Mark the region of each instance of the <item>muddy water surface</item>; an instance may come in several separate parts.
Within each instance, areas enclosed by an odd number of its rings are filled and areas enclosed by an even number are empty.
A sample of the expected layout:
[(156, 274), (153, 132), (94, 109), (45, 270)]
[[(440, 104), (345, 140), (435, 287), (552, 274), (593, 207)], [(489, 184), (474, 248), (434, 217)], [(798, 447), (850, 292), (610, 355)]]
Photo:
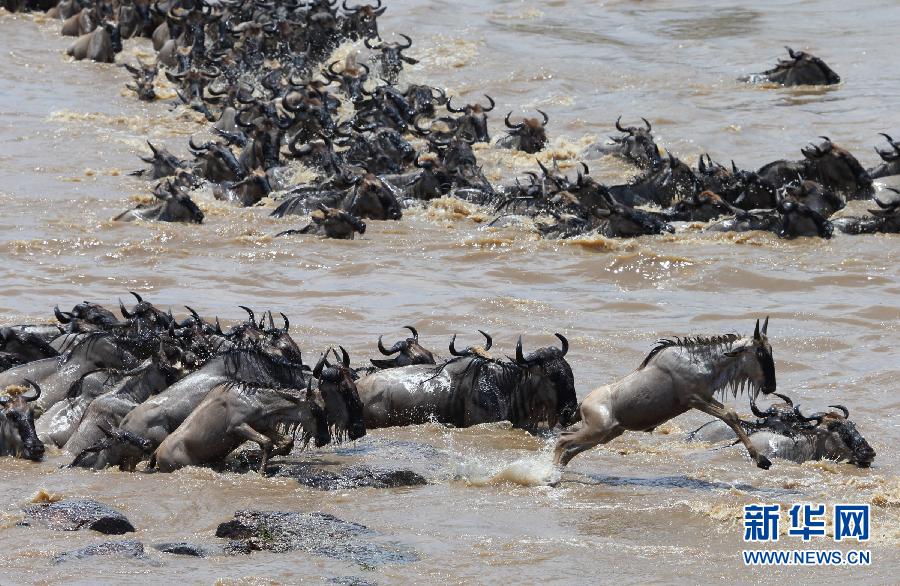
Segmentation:
[[(236, 209), (200, 192), (196, 199), (208, 218), (202, 226), (117, 224), (109, 220), (148, 193), (148, 184), (126, 174), (137, 167), (147, 137), (185, 155), (187, 136), (202, 129), (194, 115), (163, 103), (140, 104), (123, 89), (128, 74), (114, 66), (66, 62), (57, 23), (3, 14), (0, 25), (0, 322), (45, 321), (55, 303), (67, 308), (84, 298), (110, 304), (131, 289), (162, 306), (188, 304), (204, 314), (240, 319), (239, 303), (286, 312), (295, 324), (295, 337), (308, 356), (341, 342), (359, 364), (374, 356), (378, 334), (399, 335), (402, 324), (416, 325), (425, 344), (443, 354), (452, 332), (466, 339), (479, 327), (495, 335), (497, 354), (512, 353), (516, 336), (524, 332), (526, 349), (555, 342), (553, 331), (568, 335), (579, 394), (629, 373), (661, 335), (751, 331), (755, 317), (769, 314), (780, 387), (809, 410), (845, 403), (879, 456), (869, 471), (832, 463), (797, 465), (778, 461), (769, 472), (754, 468), (741, 451), (686, 444), (684, 434), (705, 419), (686, 414), (652, 434), (629, 434), (577, 458), (557, 488), (541, 486), (551, 470), (545, 442), (501, 425), (459, 431), (432, 425), (376, 431), (351, 446), (309, 453), (300, 458), (413, 468), (431, 482), (425, 487), (397, 490), (364, 489), (322, 493), (288, 480), (187, 469), (168, 476), (60, 470), (66, 455), (52, 455), (42, 464), (0, 461), (0, 581), (44, 583), (151, 582), (291, 583), (354, 576), (381, 583), (541, 581), (772, 583), (787, 580), (892, 584), (900, 568), (900, 400), (897, 395), (900, 300), (900, 241), (893, 235), (786, 241), (762, 234), (708, 236), (689, 229), (673, 236), (628, 240), (539, 241), (526, 228), (486, 229), (491, 212), (447, 199), (408, 213), (400, 223), (370, 222), (365, 238), (350, 242), (270, 236), (299, 222), (267, 218), (268, 209)], [(541, 108), (551, 115), (552, 155), (565, 167), (584, 145), (611, 132), (616, 116), (649, 118), (662, 145), (693, 163), (702, 152), (749, 167), (798, 154), (804, 142), (825, 133), (872, 166), (877, 132), (900, 132), (894, 98), (900, 91), (894, 50), (900, 7), (894, 2), (666, 2), (503, 2), (392, 0), (381, 30), (409, 33), (421, 63), (407, 79), (428, 80), (474, 100), (487, 91), (499, 102), (491, 133), (500, 135), (502, 114)], [(241, 508), (323, 511), (360, 523), (417, 552), (419, 562), (369, 567), (308, 554), (269, 554), (196, 560), (150, 555), (150, 561), (99, 560), (52, 565), (51, 555), (101, 540), (96, 536), (17, 527), (21, 508), (40, 488), (66, 496), (91, 496), (127, 513), (145, 544), (185, 539), (215, 547), (214, 528)], [(755, 502), (872, 502), (874, 564), (864, 571), (845, 569), (747, 570), (740, 561), (742, 505)], [(822, 56), (845, 80), (828, 90), (762, 89), (736, 84), (734, 77), (771, 66), (786, 43)], [(534, 166), (533, 158), (483, 149), (479, 154), (495, 180)], [(631, 171), (609, 160), (591, 162), (592, 173), (609, 181), (623, 180)], [(148, 54), (147, 44), (132, 43), (125, 55)], [(785, 535), (780, 546), (803, 547)]]

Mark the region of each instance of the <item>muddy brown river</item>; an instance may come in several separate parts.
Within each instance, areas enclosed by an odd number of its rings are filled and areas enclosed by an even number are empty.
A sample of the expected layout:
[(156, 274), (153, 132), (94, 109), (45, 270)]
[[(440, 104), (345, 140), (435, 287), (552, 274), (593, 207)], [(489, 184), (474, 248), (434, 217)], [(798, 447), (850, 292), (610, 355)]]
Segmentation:
[[(268, 218), (273, 204), (242, 210), (214, 200), (208, 190), (194, 197), (207, 216), (203, 225), (115, 223), (110, 219), (149, 194), (148, 183), (132, 176), (148, 138), (185, 156), (188, 136), (203, 129), (196, 116), (163, 100), (143, 105), (124, 89), (128, 74), (117, 66), (67, 62), (57, 21), (0, 13), (0, 324), (45, 322), (56, 303), (65, 309), (84, 299), (112, 305), (130, 289), (182, 315), (184, 303), (226, 322), (244, 318), (238, 304), (288, 313), (306, 357), (340, 342), (358, 364), (376, 356), (377, 335), (399, 336), (403, 324), (418, 327), (424, 344), (444, 355), (453, 332), (475, 342), (478, 328), (494, 334), (496, 355), (513, 354), (516, 337), (524, 333), (526, 350), (555, 342), (554, 331), (567, 335), (579, 397), (632, 371), (660, 336), (751, 331), (755, 318), (768, 315), (780, 389), (810, 411), (842, 402), (878, 454), (870, 470), (846, 464), (776, 462), (768, 472), (755, 468), (742, 451), (686, 442), (685, 433), (707, 420), (697, 412), (683, 415), (650, 434), (631, 433), (577, 457), (555, 488), (548, 487), (551, 442), (499, 424), (459, 430), (432, 424), (374, 431), (355, 443), (297, 454), (296, 459), (412, 469), (428, 479), (426, 487), (316, 491), (294, 480), (189, 468), (169, 475), (60, 469), (70, 458), (52, 450), (42, 464), (0, 458), (0, 582), (46, 584), (146, 583), (292, 584), (355, 578), (377, 583), (830, 583), (891, 584), (900, 572), (900, 238), (888, 235), (782, 240), (764, 233), (707, 235), (691, 228), (669, 236), (616, 240), (541, 241), (527, 228), (486, 228), (492, 211), (447, 199), (407, 212), (401, 222), (371, 222), (363, 239), (271, 238), (298, 220)], [(663, 146), (694, 164), (701, 153), (751, 169), (776, 158), (799, 158), (802, 144), (826, 134), (872, 166), (879, 132), (900, 133), (896, 104), (900, 89), (896, 52), (900, 5), (890, 0), (717, 2), (390, 0), (380, 30), (408, 33), (421, 64), (404, 73), (407, 80), (425, 80), (473, 100), (487, 91), (499, 102), (490, 130), (499, 137), (505, 112), (548, 111), (551, 148), (539, 158), (570, 166), (583, 146), (610, 133), (617, 115), (630, 123), (645, 115)], [(742, 565), (743, 505), (754, 503), (868, 503), (872, 505), (872, 565), (864, 568), (753, 568)], [(153, 543), (182, 540), (221, 548), (214, 529), (239, 509), (322, 511), (378, 531), (377, 541), (414, 550), (417, 561), (370, 565), (302, 552), (183, 558), (153, 552)], [(126, 513), (149, 552), (147, 560), (95, 559), (53, 564), (53, 555), (103, 541), (103, 536), (18, 526), (22, 511), (40, 489), (66, 497), (92, 497)], [(735, 77), (772, 66), (787, 44), (820, 55), (844, 80), (830, 89), (768, 89), (738, 84)], [(477, 153), (494, 181), (534, 167), (534, 157), (485, 148)], [(782, 536), (778, 548), (851, 549), (854, 544)], [(627, 178), (629, 169), (610, 160), (590, 161), (592, 174), (609, 182)], [(145, 40), (128, 42), (120, 60), (152, 55)], [(747, 413), (746, 395), (728, 402)]]

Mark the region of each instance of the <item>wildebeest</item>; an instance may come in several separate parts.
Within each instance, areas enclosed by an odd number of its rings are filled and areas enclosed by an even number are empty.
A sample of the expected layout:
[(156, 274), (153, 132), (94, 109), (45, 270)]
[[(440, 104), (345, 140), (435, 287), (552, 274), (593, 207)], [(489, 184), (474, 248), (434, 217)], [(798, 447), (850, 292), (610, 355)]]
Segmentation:
[(887, 141), (892, 148), (884, 150), (875, 148), (875, 150), (883, 162), (879, 165), (868, 170), (869, 176), (874, 179), (900, 174), (900, 143), (896, 142), (890, 135), (884, 133), (880, 133)]
[(457, 130), (458, 135), (472, 142), (481, 142), (486, 143), (490, 142), (490, 137), (487, 124), (487, 112), (492, 111), (495, 107), (495, 102), (489, 95), (485, 94), (485, 98), (489, 101), (491, 107), (485, 107), (478, 103), (468, 104), (460, 109), (452, 107), (452, 98), (446, 102), (446, 109), (452, 113), (462, 114), (457, 120), (458, 123)]
[[(900, 197), (895, 197), (890, 201), (884, 201), (878, 197), (873, 198), (878, 207), (874, 209), (868, 209), (870, 216), (858, 217), (845, 217), (837, 219), (832, 222), (840, 231), (849, 234), (894, 233), (900, 233)], [(900, 191), (889, 187), (885, 189), (900, 195)]]
[(651, 203), (664, 207), (668, 207), (678, 200), (693, 195), (699, 194), (702, 189), (699, 181), (691, 168), (670, 153), (668, 157), (639, 176), (631, 180), (627, 184), (611, 186), (608, 191), (618, 202), (630, 206), (643, 205)]
[(511, 112), (509, 112), (504, 120), (505, 125), (511, 130), (507, 136), (497, 140), (497, 147), (522, 151), (531, 154), (541, 151), (546, 146), (547, 140), (545, 127), (549, 120), (547, 114), (541, 110), (537, 110), (543, 117), (542, 122), (535, 118), (523, 118), (522, 122), (515, 124), (510, 123)]
[(149, 466), (163, 472), (171, 472), (183, 466), (209, 464), (219, 461), (247, 440), (258, 443), (263, 453), (260, 472), (264, 472), (270, 455), (287, 455), (293, 445), (293, 431), (299, 426), (303, 429), (304, 444), (314, 437), (317, 447), (329, 443), (330, 437), (323, 407), (315, 402), (311, 386), (305, 396), (296, 390), (274, 389), (238, 382), (225, 382), (214, 387), (184, 422), (157, 447), (150, 459)]
[(30, 404), (39, 398), (41, 394), (41, 388), (34, 382), (26, 379), (24, 382), (34, 390), (34, 395), (26, 396), (27, 389), (16, 389), (14, 394), (9, 386), (0, 397), (0, 456), (11, 456), (35, 461), (39, 461), (43, 458), (45, 450), (43, 443), (39, 440), (35, 428), (33, 409)]
[(770, 231), (782, 238), (811, 237), (816, 236), (827, 239), (833, 235), (833, 224), (823, 216), (805, 204), (789, 199), (785, 199), (777, 203), (776, 209), (762, 209), (746, 211), (740, 210), (732, 217), (721, 219), (706, 226), (706, 231), (724, 232)]
[(311, 222), (301, 229), (289, 230), (278, 233), (275, 237), (296, 234), (314, 234), (323, 235), (329, 238), (354, 240), (355, 233), (364, 234), (366, 230), (366, 224), (359, 218), (345, 211), (320, 205), (318, 209), (310, 214)]
[[(869, 468), (876, 455), (875, 451), (860, 433), (856, 425), (849, 418), (849, 410), (841, 405), (830, 405), (838, 411), (820, 412), (805, 417), (796, 406), (786, 417), (780, 413), (770, 418), (769, 422), (745, 425), (751, 441), (758, 451), (771, 459), (783, 459), (799, 463), (818, 460), (846, 461), (861, 468)], [(702, 427), (702, 440), (711, 442), (733, 440), (735, 436), (731, 430), (721, 426), (717, 420)]]
[(610, 155), (619, 157), (642, 169), (647, 169), (659, 163), (662, 159), (659, 148), (656, 144), (652, 135), (652, 126), (644, 117), (645, 128), (635, 127), (622, 127), (621, 116), (616, 121), (615, 126), (624, 136), (610, 137), (611, 143), (597, 143), (588, 147), (585, 152), (586, 157)]
[(722, 420), (732, 428), (760, 468), (768, 469), (772, 463), (752, 443), (741, 426), (739, 416), (714, 398), (716, 393), (724, 394), (730, 389), (734, 395), (746, 388), (751, 394), (776, 392), (776, 377), (772, 349), (767, 336), (768, 317), (761, 327), (758, 319), (752, 338), (731, 334), (718, 336), (660, 340), (636, 370), (623, 379), (592, 391), (579, 406), (577, 426), (563, 431), (554, 448), (554, 464), (565, 466), (578, 454), (597, 445), (607, 443), (627, 431), (650, 431), (665, 422), (691, 409), (697, 409)]
[(363, 403), (367, 428), (421, 424), (432, 420), (461, 427), (496, 421), (509, 421), (515, 426), (534, 430), (543, 423), (550, 427), (567, 424), (577, 405), (572, 372), (564, 357), (568, 349), (568, 341), (558, 333), (562, 348), (541, 348), (527, 356), (523, 355), (521, 339), (517, 342), (515, 360), (505, 361), (492, 359), (481, 349), (470, 348), (462, 352), (451, 349), (455, 357), (439, 365), (413, 365), (383, 370), (365, 376), (356, 382)]
[(203, 222), (204, 214), (192, 199), (184, 188), (174, 185), (168, 180), (165, 184), (159, 183), (152, 192), (159, 202), (151, 204), (142, 204), (115, 217), (113, 221), (132, 221), (136, 220), (193, 223), (199, 224)]
[(399, 34), (405, 39), (405, 43), (386, 43), (379, 37), (377, 37), (379, 44), (377, 45), (370, 44), (370, 39), (366, 38), (364, 42), (365, 46), (370, 49), (380, 51), (381, 75), (382, 79), (387, 83), (392, 85), (397, 83), (404, 62), (411, 65), (417, 64), (418, 60), (405, 55), (401, 52), (410, 48), (412, 44), (412, 39), (404, 34)]
[(785, 86), (812, 85), (830, 85), (840, 83), (841, 79), (834, 71), (819, 58), (811, 54), (801, 51), (795, 51), (789, 47), (785, 47), (789, 55), (790, 60), (779, 60), (775, 67), (759, 74), (754, 74), (740, 78), (739, 81), (748, 81), (753, 83), (768, 82), (779, 84)]
[(395, 356), (390, 359), (371, 359), (372, 366), (383, 369), (407, 366), (415, 364), (436, 364), (434, 355), (420, 344), (417, 330), (411, 326), (404, 326), (413, 336), (398, 341), (389, 348), (383, 346), (382, 335), (378, 339), (378, 350), (385, 356)]
[(88, 59), (97, 62), (114, 63), (116, 54), (122, 51), (122, 43), (118, 25), (110, 22), (105, 22), (91, 32), (80, 36), (67, 50), (67, 54), (78, 60)]
[(151, 165), (151, 169), (147, 170), (132, 171), (131, 175), (138, 176), (145, 176), (149, 179), (159, 179), (175, 175), (178, 170), (188, 168), (187, 162), (175, 156), (165, 148), (156, 147), (148, 139), (147, 143), (152, 153), (152, 157), (140, 157), (141, 160)]
[(836, 145), (826, 136), (821, 136), (824, 142), (820, 145), (812, 144), (801, 150), (805, 157), (803, 178), (814, 181), (848, 199), (867, 199), (873, 194), (872, 179), (856, 158), (848, 151)]

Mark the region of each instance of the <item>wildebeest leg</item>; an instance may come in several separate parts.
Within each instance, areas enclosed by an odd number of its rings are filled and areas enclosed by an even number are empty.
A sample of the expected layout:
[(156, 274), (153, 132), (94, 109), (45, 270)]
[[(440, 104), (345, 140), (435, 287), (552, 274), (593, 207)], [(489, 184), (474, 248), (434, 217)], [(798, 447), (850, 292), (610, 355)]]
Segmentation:
[(758, 466), (763, 469), (769, 469), (771, 465), (771, 461), (757, 450), (740, 424), (740, 420), (736, 412), (713, 399), (708, 402), (698, 398), (695, 398), (690, 401), (690, 406), (719, 419), (726, 423), (736, 434)]
[(273, 444), (272, 440), (266, 436), (258, 432), (245, 422), (233, 428), (229, 429), (229, 433), (232, 433), (249, 441), (253, 441), (259, 445), (263, 453), (259, 473), (264, 473)]
[(579, 411), (581, 423), (579, 428), (566, 430), (561, 433), (554, 450), (554, 464), (561, 467), (565, 466), (573, 458), (580, 453), (598, 445), (607, 443), (619, 436), (625, 431), (617, 422), (612, 420), (605, 409), (595, 409), (583, 403)]

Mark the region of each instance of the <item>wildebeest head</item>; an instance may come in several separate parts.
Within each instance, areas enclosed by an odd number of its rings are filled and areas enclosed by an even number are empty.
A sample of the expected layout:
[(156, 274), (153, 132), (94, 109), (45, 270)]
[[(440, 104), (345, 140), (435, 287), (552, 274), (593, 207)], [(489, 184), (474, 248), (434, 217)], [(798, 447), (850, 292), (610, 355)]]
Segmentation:
[(621, 115), (615, 123), (616, 129), (623, 133), (623, 136), (611, 137), (617, 147), (614, 152), (640, 168), (648, 168), (655, 165), (661, 161), (660, 149), (656, 144), (652, 135), (652, 126), (646, 118), (641, 118), (645, 124), (644, 128), (631, 126), (627, 127), (621, 126)]
[(201, 224), (205, 218), (203, 213), (183, 187), (177, 186), (168, 181), (164, 184), (160, 183), (153, 191), (154, 196), (160, 201), (158, 213), (154, 214), (156, 219), (160, 221), (194, 223)]
[(777, 390), (777, 386), (774, 362), (771, 346), (768, 341), (767, 335), (768, 317), (766, 317), (761, 328), (758, 318), (752, 338), (745, 338), (743, 342), (734, 346), (730, 351), (725, 352), (726, 356), (740, 359), (743, 375), (757, 388), (764, 394), (772, 394)]
[(129, 292), (136, 299), (137, 303), (130, 311), (125, 307), (123, 301), (119, 300), (120, 311), (125, 318), (131, 321), (131, 323), (150, 330), (159, 330), (168, 329), (172, 321), (171, 316), (155, 307), (152, 303), (146, 301), (138, 294), (134, 292)]
[(402, 211), (394, 193), (374, 174), (369, 173), (360, 179), (355, 188), (347, 210), (360, 218), (379, 220), (399, 220), (402, 216)]
[(803, 148), (802, 152), (806, 159), (804, 163), (805, 169), (805, 178), (815, 181), (838, 194), (851, 198), (867, 197), (870, 193), (872, 188), (872, 179), (856, 158), (846, 150), (832, 143), (828, 137), (823, 136), (824, 143), (817, 145), (811, 145)]
[(382, 0), (376, 0), (376, 5), (363, 5), (351, 8), (348, 4), (346, 0), (341, 5), (347, 18), (347, 23), (345, 29), (348, 35), (352, 39), (378, 37), (377, 17), (383, 15), (387, 8), (382, 6)]
[(798, 408), (794, 409), (801, 422), (815, 422), (812, 430), (823, 442), (821, 446), (822, 452), (820, 457), (838, 461), (846, 460), (859, 467), (866, 468), (870, 466), (876, 454), (874, 450), (860, 433), (854, 423), (849, 420), (849, 410), (841, 405), (830, 405), (841, 412), (819, 412), (807, 417), (802, 415)]
[(834, 71), (819, 58), (802, 51), (795, 51), (786, 46), (790, 59), (780, 60), (774, 68), (761, 74), (763, 78), (771, 82), (786, 86), (807, 85), (828, 85), (840, 83), (841, 79)]
[(805, 204), (789, 199), (784, 199), (779, 202), (776, 209), (780, 216), (780, 226), (776, 232), (779, 237), (789, 239), (802, 236), (816, 236), (827, 239), (831, 238), (833, 231), (833, 224), (824, 216)]
[(100, 329), (108, 329), (119, 324), (119, 320), (112, 312), (97, 304), (85, 301), (74, 306), (71, 312), (62, 312), (58, 306), (54, 307), (54, 314), (59, 322), (66, 325), (69, 332), (74, 333), (89, 331)]
[(565, 427), (577, 410), (578, 404), (574, 384), (574, 376), (570, 366), (565, 358), (569, 348), (568, 340), (562, 335), (556, 332), (555, 336), (561, 341), (561, 348), (551, 347), (540, 348), (525, 356), (523, 352), (521, 335), (518, 340), (516, 347), (515, 364), (523, 370), (527, 381), (534, 385), (532, 395), (535, 401), (546, 400), (545, 393), (550, 393), (551, 403), (555, 403), (555, 409), (544, 414), (551, 428), (558, 424)]
[(393, 84), (397, 83), (404, 62), (413, 65), (418, 63), (418, 60), (402, 54), (403, 51), (410, 48), (412, 44), (411, 38), (404, 34), (400, 34), (404, 39), (406, 43), (386, 43), (378, 36), (379, 45), (370, 44), (370, 38), (365, 39), (364, 43), (366, 47), (372, 50), (377, 50), (381, 52), (381, 75), (385, 82), (389, 84)]
[(491, 96), (484, 94), (490, 104), (489, 108), (477, 103), (473, 104), (467, 104), (463, 109), (457, 109), (452, 106), (452, 98), (447, 101), (446, 106), (448, 110), (453, 113), (462, 114), (458, 119), (457, 133), (461, 137), (472, 142), (490, 142), (487, 123), (487, 112), (492, 111), (495, 107), (495, 103)]
[(152, 101), (157, 98), (154, 87), (154, 83), (158, 70), (157, 65), (147, 65), (139, 61), (138, 67), (125, 63), (124, 66), (134, 78), (134, 84), (126, 84), (127, 88), (135, 92), (140, 100), (145, 101)]
[(549, 120), (549, 118), (545, 112), (537, 110), (542, 116), (544, 120), (540, 121), (536, 118), (524, 118), (519, 124), (512, 124), (510, 121), (511, 112), (508, 113), (504, 120), (505, 125), (510, 129), (509, 136), (515, 139), (511, 146), (516, 149), (531, 154), (539, 152), (546, 146), (547, 140), (546, 131), (545, 127)]
[(152, 157), (139, 157), (145, 162), (151, 165), (151, 169), (147, 171), (136, 172), (135, 174), (142, 174), (149, 173), (150, 179), (159, 179), (165, 177), (174, 175), (178, 169), (187, 167), (186, 162), (176, 157), (166, 149), (156, 147), (148, 141), (146, 141), (152, 152)]
[(39, 398), (41, 394), (41, 389), (35, 382), (26, 379), (25, 381), (34, 391), (33, 395), (27, 397), (24, 392), (0, 395), (0, 440), (4, 445), (0, 446), (2, 453), (34, 461), (42, 460), (45, 450), (43, 443), (39, 440), (35, 429), (33, 409), (29, 404)]
[(441, 89), (425, 85), (410, 84), (402, 95), (405, 97), (410, 109), (414, 111), (416, 115), (422, 115), (433, 117), (436, 111), (435, 106), (446, 104), (447, 100), (446, 93)]
[(313, 371), (313, 376), (317, 378), (319, 383), (319, 388), (325, 402), (325, 408), (329, 424), (332, 429), (332, 435), (338, 438), (349, 437), (350, 441), (364, 436), (366, 432), (363, 416), (363, 406), (359, 396), (350, 365), (349, 353), (341, 346), (341, 361), (331, 365), (327, 359), (329, 353), (334, 351), (330, 348), (320, 359)]
[(364, 85), (368, 78), (370, 71), (369, 67), (362, 63), (356, 63), (354, 56), (351, 54), (345, 59), (342, 70), (339, 72), (335, 69), (339, 62), (335, 61), (328, 65), (323, 74), (331, 81), (338, 81), (342, 92), (352, 101), (356, 102), (362, 100), (364, 96)]
[(783, 193), (784, 197), (806, 205), (811, 209), (826, 218), (845, 207), (846, 203), (843, 199), (830, 190), (813, 181), (803, 180), (786, 185), (783, 189)]
[(455, 346), (455, 342), (457, 337), (454, 333), (449, 345), (449, 351), (451, 355), (455, 357), (474, 356), (485, 356), (492, 346), (492, 337), (482, 330), (478, 330), (485, 339), (485, 344), (483, 347), (475, 346), (469, 346), (462, 350), (458, 350)]
[(900, 143), (896, 142), (890, 135), (884, 133), (880, 133), (887, 141), (890, 145), (890, 149), (880, 149), (875, 146), (875, 150), (884, 163), (868, 171), (872, 179), (893, 175), (900, 174)]
[(382, 369), (406, 366), (416, 364), (435, 364), (435, 360), (433, 354), (422, 346), (420, 344), (417, 330), (411, 326), (403, 326), (411, 332), (412, 337), (397, 341), (393, 346), (387, 348), (383, 345), (382, 336), (378, 337), (378, 350), (385, 356), (392, 356), (396, 354), (394, 358), (387, 360), (372, 359), (371, 361), (374, 366)]
[(762, 209), (773, 208), (777, 202), (777, 195), (775, 186), (757, 172), (739, 169), (732, 160), (732, 171), (729, 179), (720, 193), (731, 204), (743, 210)]
[(672, 208), (671, 219), (686, 221), (709, 221), (725, 215), (732, 215), (737, 211), (720, 196), (712, 191), (704, 191), (695, 196), (691, 195), (678, 201)]

